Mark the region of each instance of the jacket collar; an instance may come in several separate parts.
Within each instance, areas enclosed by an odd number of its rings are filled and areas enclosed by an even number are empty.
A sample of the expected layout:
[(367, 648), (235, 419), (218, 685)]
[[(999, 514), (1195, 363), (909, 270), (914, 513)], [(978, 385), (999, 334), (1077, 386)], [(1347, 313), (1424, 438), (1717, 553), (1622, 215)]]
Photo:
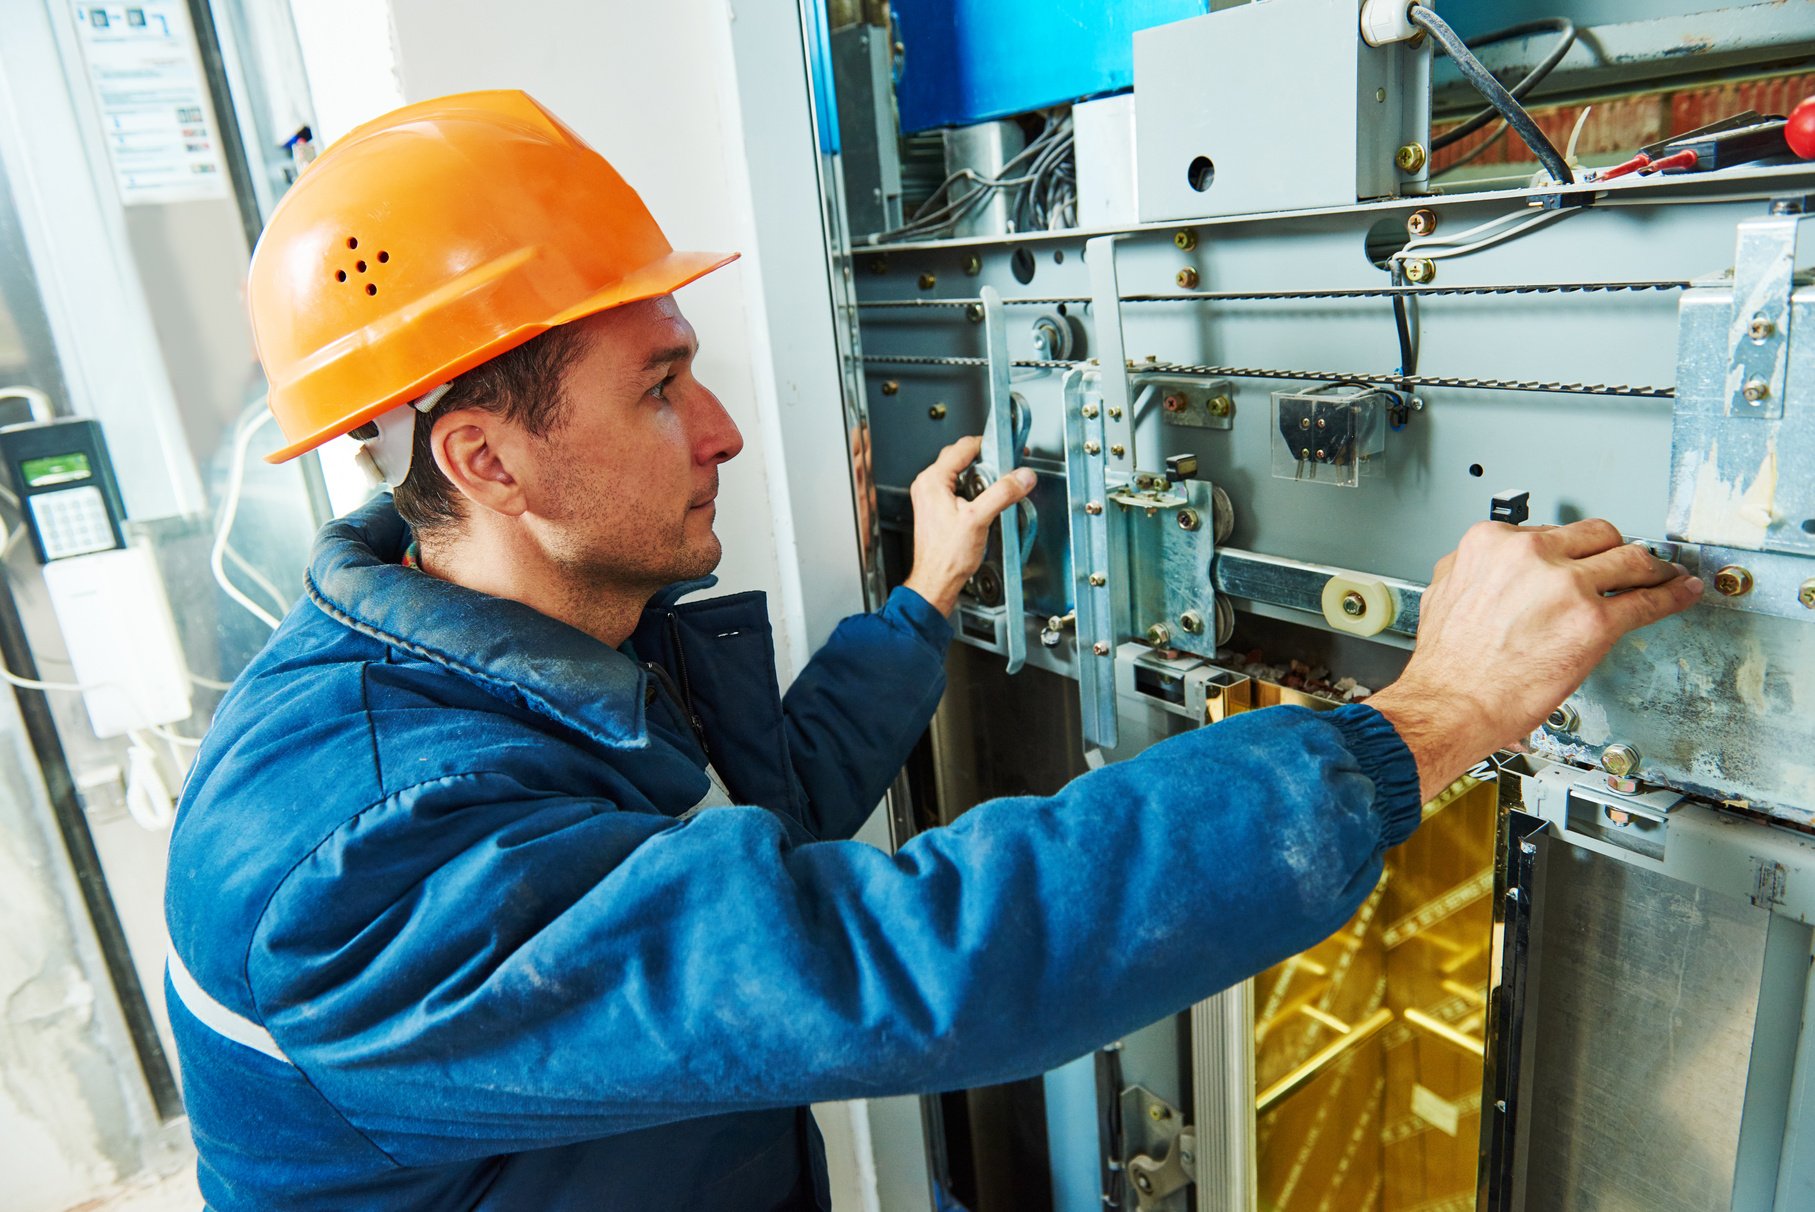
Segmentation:
[[(313, 602), (331, 617), (382, 642), (455, 671), (502, 698), (525, 706), (612, 748), (643, 748), (649, 743), (645, 713), (646, 672), (635, 660), (578, 630), (518, 602), (483, 594), (400, 565), (399, 561), (412, 536), (386, 493), (348, 515), (330, 522), (317, 535), (304, 588)], [(716, 583), (711, 577), (667, 587), (651, 606), (668, 609), (682, 594)]]

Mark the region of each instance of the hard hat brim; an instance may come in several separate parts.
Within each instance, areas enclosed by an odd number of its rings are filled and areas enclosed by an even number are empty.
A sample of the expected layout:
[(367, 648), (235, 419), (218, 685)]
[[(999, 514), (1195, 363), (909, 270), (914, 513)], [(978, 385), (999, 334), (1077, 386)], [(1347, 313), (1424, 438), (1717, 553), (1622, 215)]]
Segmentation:
[(408, 402), (550, 329), (620, 306), (664, 296), (739, 258), (739, 253), (674, 251), (633, 272), (543, 322), (521, 327), (465, 357), (443, 366), (403, 390), (384, 397), (265, 456), (268, 464), (281, 464)]

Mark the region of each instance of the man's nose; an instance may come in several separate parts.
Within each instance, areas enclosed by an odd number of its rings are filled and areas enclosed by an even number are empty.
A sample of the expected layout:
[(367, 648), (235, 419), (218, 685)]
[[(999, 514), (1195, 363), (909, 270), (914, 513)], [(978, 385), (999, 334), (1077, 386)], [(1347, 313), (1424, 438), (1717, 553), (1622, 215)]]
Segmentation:
[(700, 390), (702, 397), (696, 441), (696, 461), (702, 464), (715, 466), (730, 460), (742, 451), (744, 442), (740, 431), (716, 395), (702, 386)]

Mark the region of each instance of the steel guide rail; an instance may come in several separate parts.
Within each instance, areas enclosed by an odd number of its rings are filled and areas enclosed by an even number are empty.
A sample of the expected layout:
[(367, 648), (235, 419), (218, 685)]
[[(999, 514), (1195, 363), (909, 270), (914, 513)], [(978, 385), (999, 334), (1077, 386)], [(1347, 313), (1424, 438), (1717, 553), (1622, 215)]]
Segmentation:
[[(1359, 383), (1390, 386), (1451, 388), (1599, 396), (1620, 398), (1674, 400), (1676, 388), (1625, 384), (1594, 384), (1365, 372), (1327, 372), (1265, 368), (1247, 368), (1154, 361), (1128, 364), (1130, 371), (1221, 378), (1268, 379)], [(989, 365), (987, 358), (952, 355), (863, 354), (862, 361), (875, 366), (920, 366), (954, 368), (983, 368)], [(1062, 370), (1092, 366), (1093, 362), (1030, 359), (1013, 361), (1014, 368)]]
[[(1685, 280), (1582, 282), (1480, 286), (1407, 286), (1271, 291), (1188, 292), (1121, 295), (1121, 303), (1288, 301), (1550, 294), (1631, 293), (1689, 289), (1695, 284)], [(942, 298), (936, 299), (871, 300), (858, 302), (858, 309), (958, 309), (980, 304), (980, 299)], [(1093, 301), (1087, 296), (1010, 297), (1002, 300), (1005, 306), (1047, 306), (1088, 304)]]

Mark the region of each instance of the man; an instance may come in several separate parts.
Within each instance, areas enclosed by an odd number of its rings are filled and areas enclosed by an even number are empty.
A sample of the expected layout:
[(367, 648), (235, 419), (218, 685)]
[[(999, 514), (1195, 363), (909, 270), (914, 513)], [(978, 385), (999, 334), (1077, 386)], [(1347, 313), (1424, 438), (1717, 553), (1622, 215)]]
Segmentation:
[[(712, 527), (719, 466), (739, 453), (739, 433), (692, 369), (697, 343), (671, 292), (729, 258), (673, 252), (640, 201), (600, 158), (525, 95), (500, 91), (422, 102), (356, 130), (309, 168), (271, 220), (251, 270), (253, 318), (288, 456), (350, 431), (396, 491), (322, 531), (301, 602), (224, 701), (188, 785), (171, 843), (169, 992), (204, 1194), (213, 1208), (761, 1209), (826, 1207), (823, 1157), (806, 1103), (998, 1082), (1037, 1073), (1206, 996), (1328, 935), (1377, 882), (1383, 850), (1412, 832), (1422, 800), (1554, 708), (1622, 632), (1689, 605), (1701, 587), (1594, 521), (1534, 532), (1483, 524), (1438, 569), (1406, 675), (1366, 706), (1262, 711), (1177, 737), (1041, 798), (993, 801), (889, 854), (847, 840), (879, 798), (937, 705), (955, 595), (979, 562), (989, 521), (1029, 489), (1019, 473), (969, 503), (952, 491), (978, 442), (954, 443), (915, 483), (914, 571), (879, 613), (846, 621), (782, 699), (757, 595), (682, 604), (720, 558)], [(1125, 889), (1156, 884), (1174, 892), (1156, 902)]]

